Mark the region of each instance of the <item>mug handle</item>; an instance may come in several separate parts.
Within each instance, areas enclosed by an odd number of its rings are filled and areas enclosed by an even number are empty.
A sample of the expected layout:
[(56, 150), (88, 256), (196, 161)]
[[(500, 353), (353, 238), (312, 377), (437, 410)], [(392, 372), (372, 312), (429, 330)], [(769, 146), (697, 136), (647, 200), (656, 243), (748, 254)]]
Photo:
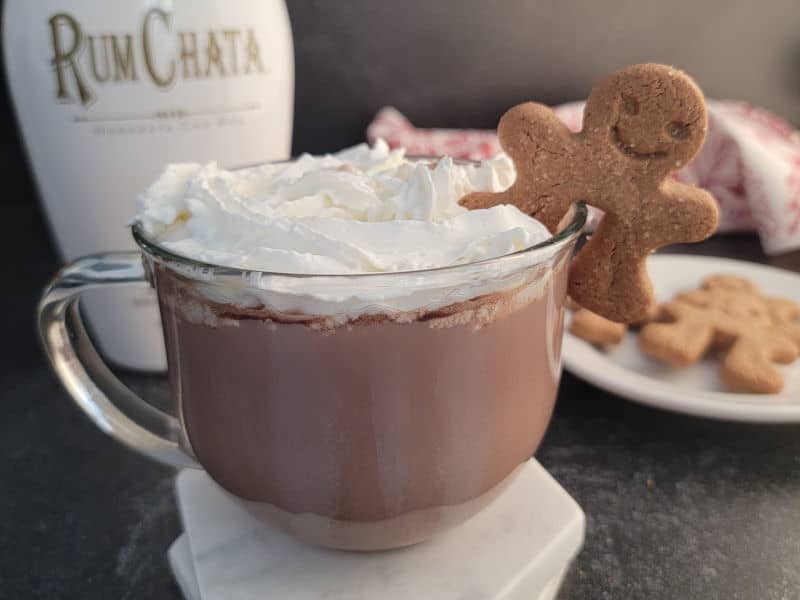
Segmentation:
[(143, 400), (122, 383), (110, 370), (98, 354), (87, 333), (80, 314), (79, 301), (83, 291), (104, 286), (149, 285), (140, 253), (133, 251), (97, 254), (80, 258), (60, 270), (44, 291), (38, 307), (38, 327), (41, 340), (53, 369), (73, 400), (94, 423), (99, 428), (126, 446), (162, 463), (179, 468), (201, 468), (184, 439), (179, 420), (157, 409)]

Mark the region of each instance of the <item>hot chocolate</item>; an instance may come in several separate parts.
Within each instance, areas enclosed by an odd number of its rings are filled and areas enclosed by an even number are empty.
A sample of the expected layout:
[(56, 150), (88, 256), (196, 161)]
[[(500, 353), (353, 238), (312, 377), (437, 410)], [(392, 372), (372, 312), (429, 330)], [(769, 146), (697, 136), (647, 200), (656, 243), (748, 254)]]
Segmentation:
[(161, 304), (173, 383), (190, 443), (199, 461), (222, 487), (242, 498), (266, 505), (250, 507), (301, 537), (327, 545), (350, 548), (389, 548), (417, 542), (471, 515), (490, 499), (494, 489), (534, 452), (549, 421), (557, 388), (566, 267), (562, 263), (544, 277), (520, 289), (491, 294), (433, 311), (409, 315), (374, 315), (329, 328), (310, 315), (288, 315), (215, 303), (198, 295), (193, 282), (160, 267), (155, 278)]
[(552, 243), (544, 226), (510, 206), (467, 212), (457, 200), (472, 189), (503, 189), (514, 176), (505, 157), (480, 165), (459, 165), (445, 158), (436, 164), (408, 162), (399, 151), (361, 147), (336, 155), (230, 173), (214, 166), (182, 165), (172, 167), (144, 196), (136, 232), (153, 243), (154, 256), (145, 255), (161, 306), (172, 386), (188, 441), (199, 462), (224, 489), (242, 499), (250, 511), (304, 539), (324, 545), (354, 549), (390, 548), (416, 543), (469, 517), (487, 503), (536, 449), (550, 419), (560, 372), (560, 345), (568, 265), (574, 234)]

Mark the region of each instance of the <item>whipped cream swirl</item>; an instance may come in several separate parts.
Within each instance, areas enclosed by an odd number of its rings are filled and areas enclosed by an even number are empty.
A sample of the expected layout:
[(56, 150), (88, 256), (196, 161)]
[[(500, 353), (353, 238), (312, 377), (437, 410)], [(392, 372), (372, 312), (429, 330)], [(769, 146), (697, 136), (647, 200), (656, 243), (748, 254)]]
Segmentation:
[(500, 191), (510, 186), (515, 176), (513, 163), (504, 155), (478, 164), (460, 164), (447, 157), (433, 163), (407, 160), (402, 149), (392, 150), (380, 140), (371, 149), (366, 143), (335, 154), (318, 157), (304, 155), (293, 161), (230, 171), (213, 164), (173, 164), (140, 196), (137, 220), (155, 241), (174, 252), (200, 261), (252, 270), (301, 274), (346, 274), (409, 271), (462, 264), (499, 256), (535, 245), (550, 236), (542, 224), (508, 204), (470, 212), (458, 204), (459, 199), (471, 191)]

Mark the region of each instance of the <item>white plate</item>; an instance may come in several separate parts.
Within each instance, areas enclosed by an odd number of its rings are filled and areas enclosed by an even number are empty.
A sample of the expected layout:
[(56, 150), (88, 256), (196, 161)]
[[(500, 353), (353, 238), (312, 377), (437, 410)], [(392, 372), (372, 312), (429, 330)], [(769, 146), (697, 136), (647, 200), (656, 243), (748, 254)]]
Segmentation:
[[(800, 359), (791, 365), (779, 367), (784, 374), (785, 388), (779, 395), (727, 393), (719, 378), (718, 361), (708, 358), (688, 368), (672, 368), (652, 360), (639, 351), (635, 332), (629, 332), (621, 344), (608, 350), (598, 349), (566, 332), (563, 347), (564, 366), (572, 373), (605, 390), (646, 405), (693, 415), (737, 421), (783, 423), (800, 423)], [(735, 260), (687, 255), (657, 254), (649, 258), (648, 265), (658, 301), (666, 301), (682, 290), (698, 286), (704, 277), (718, 273), (730, 273), (745, 277), (758, 284), (765, 294), (784, 297), (800, 302), (800, 275), (786, 270)]]

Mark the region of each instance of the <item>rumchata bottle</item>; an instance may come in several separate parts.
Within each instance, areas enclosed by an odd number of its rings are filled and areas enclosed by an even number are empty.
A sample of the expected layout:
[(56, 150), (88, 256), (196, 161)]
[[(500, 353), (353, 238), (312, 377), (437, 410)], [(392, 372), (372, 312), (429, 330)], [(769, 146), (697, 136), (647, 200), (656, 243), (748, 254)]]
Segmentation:
[[(22, 135), (49, 225), (64, 260), (88, 253), (134, 248), (126, 223), (135, 212), (135, 198), (170, 162), (215, 161), (226, 168), (283, 158), (290, 155), (294, 81), (292, 34), (284, 0), (6, 0), (3, 17), (3, 40), (8, 82)], [(122, 288), (87, 297), (84, 307), (101, 351), (113, 362), (134, 369), (161, 370), (166, 364), (155, 296), (149, 289)]]

